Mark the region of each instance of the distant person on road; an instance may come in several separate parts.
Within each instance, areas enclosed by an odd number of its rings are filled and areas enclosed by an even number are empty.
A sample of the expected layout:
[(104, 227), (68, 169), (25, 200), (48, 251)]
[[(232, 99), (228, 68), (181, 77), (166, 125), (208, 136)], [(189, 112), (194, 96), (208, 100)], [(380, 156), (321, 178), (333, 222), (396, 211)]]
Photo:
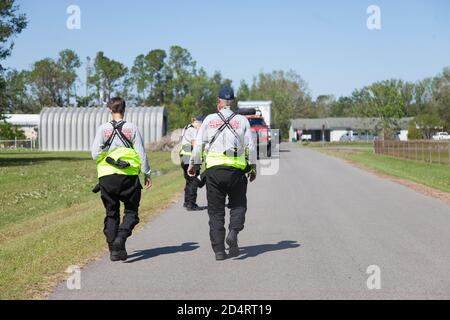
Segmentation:
[[(215, 257), (219, 261), (234, 257), (239, 256), (238, 233), (244, 229), (245, 218), (247, 210), (247, 191), (248, 177), (252, 183), (256, 178), (256, 152), (250, 125), (248, 118), (236, 114), (230, 109), (235, 98), (233, 89), (226, 86), (220, 89), (218, 104), (218, 113), (212, 114), (205, 119), (198, 132), (188, 173), (193, 178), (196, 174), (195, 166), (202, 163), (203, 148), (208, 144), (208, 148), (205, 161), (206, 165), (206, 181), (210, 234), (210, 238)], [(230, 218), (229, 231), (226, 241), (229, 247), (229, 252), (227, 256), (225, 245), (225, 198), (229, 197)]]
[[(98, 128), (92, 148), (92, 156), (95, 161), (96, 159), (99, 183), (95, 191), (101, 191), (101, 198), (106, 209), (106, 217), (104, 221), (104, 232), (109, 248), (111, 261), (127, 261), (126, 241), (131, 235), (134, 228), (139, 222), (138, 210), (140, 203), (142, 186), (138, 177), (141, 172), (145, 175), (145, 188), (148, 189), (152, 186), (151, 173), (141, 134), (136, 126), (123, 120), (126, 107), (125, 101), (118, 97), (110, 100), (106, 106), (112, 115), (112, 121), (104, 124)], [(123, 202), (125, 208), (122, 222), (120, 225), (120, 202)]]
[(181, 167), (183, 171), (184, 177), (186, 182), (184, 192), (185, 192), (184, 201), (184, 207), (189, 211), (197, 211), (202, 209), (197, 204), (197, 192), (199, 185), (199, 180), (197, 179), (200, 175), (200, 165), (195, 165), (195, 176), (192, 177), (188, 175), (188, 169), (190, 161), (192, 155), (192, 151), (195, 145), (197, 133), (203, 121), (203, 116), (199, 116), (192, 119), (192, 123), (187, 126), (183, 129), (182, 136), (181, 148), (180, 153)]

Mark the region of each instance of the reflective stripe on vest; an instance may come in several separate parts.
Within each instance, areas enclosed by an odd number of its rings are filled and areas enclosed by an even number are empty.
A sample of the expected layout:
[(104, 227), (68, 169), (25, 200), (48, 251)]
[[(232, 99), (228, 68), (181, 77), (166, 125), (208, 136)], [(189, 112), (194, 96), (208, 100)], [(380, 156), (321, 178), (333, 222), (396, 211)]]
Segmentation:
[[(185, 145), (180, 148), (180, 153), (179, 151), (180, 156), (189, 156), (189, 158), (192, 154), (192, 145)], [(187, 151), (188, 150), (190, 151)]]
[[(120, 147), (108, 153), (106, 152), (102, 153), (97, 160), (97, 165), (98, 179), (105, 176), (117, 174), (121, 175), (134, 176), (139, 175), (141, 170), (141, 165), (139, 157), (135, 150), (130, 148)], [(117, 161), (119, 159), (127, 162), (131, 165), (124, 169), (116, 168), (118, 167), (113, 166), (106, 162), (107, 156)]]
[(208, 169), (212, 167), (219, 166), (228, 166), (243, 170), (247, 169), (247, 161), (244, 153), (240, 156), (235, 157), (231, 156), (228, 156), (222, 153), (217, 153), (211, 152), (207, 154), (206, 159), (206, 168)]
[[(192, 151), (193, 147), (191, 143), (181, 144), (180, 153), (179, 151), (180, 156), (189, 156), (189, 158), (192, 154)], [(189, 125), (188, 125), (183, 129), (182, 138), (182, 143), (186, 141), (184, 140), (187, 140), (185, 136), (187, 130), (195, 127), (191, 124)]]

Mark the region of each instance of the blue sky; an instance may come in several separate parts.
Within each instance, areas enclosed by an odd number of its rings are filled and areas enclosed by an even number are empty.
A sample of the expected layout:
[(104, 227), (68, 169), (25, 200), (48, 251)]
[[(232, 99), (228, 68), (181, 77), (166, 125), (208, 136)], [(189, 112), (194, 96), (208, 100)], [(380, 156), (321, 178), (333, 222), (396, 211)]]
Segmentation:
[[(443, 68), (450, 65), (450, 0), (344, 0), (340, 1), (330, 0), (303, 1), (299, 0), (230, 0), (226, 1), (206, 0), (131, 0), (125, 1), (109, 0), (18, 0), (21, 10), (26, 13), (30, 21), (29, 27), (17, 38), (13, 56), (6, 61), (5, 66), (19, 69), (28, 68), (34, 61), (47, 57), (56, 57), (57, 53), (66, 48), (74, 49), (83, 59), (101, 50), (108, 56), (131, 66), (136, 55), (158, 48), (166, 49), (175, 44), (188, 48), (196, 61), (210, 73), (219, 69), (225, 77), (232, 79), (236, 88), (241, 79), (249, 81), (261, 71), (267, 72), (280, 69), (297, 71), (307, 83), (314, 98), (321, 94), (348, 95), (355, 89), (379, 80), (398, 78), (413, 81), (438, 74)], [(72, 4), (80, 6), (82, 14), (82, 30), (70, 30), (66, 29), (67, 7)], [(381, 8), (382, 31), (369, 31), (366, 26), (367, 7), (374, 4)]]

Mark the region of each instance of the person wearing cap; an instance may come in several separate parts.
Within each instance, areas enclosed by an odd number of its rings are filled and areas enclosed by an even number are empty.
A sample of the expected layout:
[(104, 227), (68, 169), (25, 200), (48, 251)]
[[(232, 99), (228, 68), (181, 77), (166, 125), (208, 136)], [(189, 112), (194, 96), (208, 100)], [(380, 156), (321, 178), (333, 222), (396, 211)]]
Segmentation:
[[(233, 88), (225, 86), (220, 89), (218, 101), (218, 112), (210, 115), (205, 118), (198, 132), (187, 174), (194, 178), (196, 174), (196, 165), (202, 164), (202, 155), (206, 145), (208, 145), (205, 162), (206, 166), (206, 182), (211, 245), (215, 254), (216, 260), (220, 261), (229, 258), (239, 256), (238, 235), (244, 228), (245, 218), (247, 210), (247, 190), (248, 178), (252, 183), (256, 178), (256, 152), (249, 121), (246, 117), (234, 113), (231, 108), (235, 98)], [(230, 217), (229, 232), (226, 238), (225, 221), (225, 202), (227, 195), (229, 199)], [(227, 256), (225, 242), (230, 248)]]
[(197, 192), (199, 185), (199, 183), (197, 179), (200, 175), (200, 165), (195, 165), (195, 175), (192, 177), (187, 173), (193, 148), (195, 144), (197, 133), (199, 129), (202, 124), (203, 119), (202, 115), (192, 119), (192, 122), (183, 129), (181, 146), (180, 155), (181, 165), (186, 183), (184, 191), (185, 192), (184, 201), (184, 207), (189, 211), (197, 211), (202, 209), (197, 205)]

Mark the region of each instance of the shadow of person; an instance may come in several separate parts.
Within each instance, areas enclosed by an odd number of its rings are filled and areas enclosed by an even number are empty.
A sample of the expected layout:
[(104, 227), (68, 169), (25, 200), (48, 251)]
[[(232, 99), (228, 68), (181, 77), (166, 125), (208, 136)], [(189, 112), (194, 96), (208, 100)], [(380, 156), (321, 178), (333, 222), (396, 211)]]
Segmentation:
[(162, 255), (173, 254), (183, 252), (187, 252), (195, 250), (199, 248), (198, 243), (184, 243), (179, 246), (172, 246), (157, 248), (150, 249), (146, 250), (136, 251), (132, 254), (128, 256), (128, 260), (124, 263), (133, 263), (139, 261), (153, 258)]
[(276, 244), (267, 244), (259, 245), (244, 247), (240, 248), (240, 256), (234, 260), (244, 260), (249, 258), (253, 258), (259, 255), (269, 252), (284, 250), (289, 249), (293, 249), (302, 246), (296, 242), (298, 241), (281, 241)]

